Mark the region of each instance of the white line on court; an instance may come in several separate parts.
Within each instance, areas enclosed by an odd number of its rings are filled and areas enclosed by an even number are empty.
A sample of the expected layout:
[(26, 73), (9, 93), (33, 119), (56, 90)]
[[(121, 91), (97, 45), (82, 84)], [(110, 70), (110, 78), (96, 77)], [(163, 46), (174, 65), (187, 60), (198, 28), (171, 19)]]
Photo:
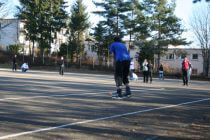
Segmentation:
[(155, 110), (159, 110), (169, 108), (171, 108), (183, 105), (191, 104), (205, 101), (210, 100), (210, 98), (206, 98), (208, 99), (202, 99), (194, 101), (182, 103), (179, 104), (166, 106), (155, 108), (143, 110), (138, 111), (134, 112), (127, 113), (115, 115), (106, 117), (100, 118), (89, 120), (83, 121), (72, 123), (67, 124), (54, 127), (50, 127), (41, 129), (33, 130), (34, 131), (29, 131), (18, 133), (13, 134), (0, 137), (0, 139), (7, 139), (16, 137), (30, 134), (46, 131), (55, 130), (53, 129), (63, 128), (76, 125), (80, 124), (84, 124), (98, 121), (110, 119), (126, 116), (137, 114), (148, 112), (154, 111)]

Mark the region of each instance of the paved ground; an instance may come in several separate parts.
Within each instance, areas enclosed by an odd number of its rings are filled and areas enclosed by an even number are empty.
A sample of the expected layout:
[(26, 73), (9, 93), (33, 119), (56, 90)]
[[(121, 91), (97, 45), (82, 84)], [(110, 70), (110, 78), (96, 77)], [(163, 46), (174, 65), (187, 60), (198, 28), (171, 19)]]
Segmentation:
[(189, 87), (183, 87), (180, 80), (173, 80), (167, 79), (163, 81), (155, 79), (153, 84), (145, 84), (140, 80), (131, 82), (133, 97), (129, 99), (121, 100), (112, 100), (109, 93), (114, 90), (114, 84), (112, 75), (101, 75), (70, 73), (60, 76), (55, 72), (50, 72), (30, 71), (26, 73), (14, 72), (4, 69), (0, 69), (0, 139), (31, 140), (67, 140), (71, 139), (84, 140), (106, 140), (110, 139), (119, 140), (156, 140), (199, 139), (210, 139), (210, 82), (198, 81), (192, 81)]

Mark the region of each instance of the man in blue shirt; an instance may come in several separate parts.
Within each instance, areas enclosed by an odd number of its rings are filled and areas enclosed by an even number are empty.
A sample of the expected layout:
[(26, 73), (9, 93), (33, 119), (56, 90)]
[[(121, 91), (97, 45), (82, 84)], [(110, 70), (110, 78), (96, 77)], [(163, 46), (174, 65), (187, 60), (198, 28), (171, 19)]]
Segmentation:
[[(122, 91), (121, 86), (122, 88), (122, 82), (126, 87), (126, 94), (123, 96), (129, 97), (131, 96), (131, 92), (130, 90), (128, 77), (129, 73), (130, 63), (130, 56), (126, 47), (125, 44), (121, 43), (121, 39), (119, 37), (115, 37), (114, 40), (114, 42), (110, 45), (109, 50), (111, 51), (109, 52), (114, 54), (115, 66), (115, 80), (117, 89), (117, 93), (116, 98), (122, 98)], [(113, 96), (115, 96), (114, 94)]]

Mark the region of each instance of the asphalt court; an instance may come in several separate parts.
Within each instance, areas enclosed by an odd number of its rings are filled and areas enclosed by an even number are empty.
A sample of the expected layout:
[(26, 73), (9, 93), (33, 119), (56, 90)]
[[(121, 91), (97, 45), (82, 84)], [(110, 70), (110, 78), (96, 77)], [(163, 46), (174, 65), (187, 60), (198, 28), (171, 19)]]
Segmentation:
[(7, 70), (0, 70), (0, 139), (5, 139), (26, 140), (30, 139), (35, 140), (47, 139), (51, 140), (56, 139), (89, 139), (93, 140), (104, 139), (123, 139), (127, 140), (134, 139), (158, 140), (171, 139), (210, 139), (210, 82), (204, 81), (192, 81), (189, 87), (183, 87), (180, 80), (167, 79), (162, 82), (155, 78), (153, 84), (144, 84), (141, 79), (138, 81), (131, 81), (131, 86), (133, 95), (130, 99), (120, 100), (112, 100), (109, 94), (115, 89), (112, 75), (89, 74), (73, 73), (68, 73), (63, 76), (59, 76), (57, 72), (28, 71), (28, 73), (14, 72)]

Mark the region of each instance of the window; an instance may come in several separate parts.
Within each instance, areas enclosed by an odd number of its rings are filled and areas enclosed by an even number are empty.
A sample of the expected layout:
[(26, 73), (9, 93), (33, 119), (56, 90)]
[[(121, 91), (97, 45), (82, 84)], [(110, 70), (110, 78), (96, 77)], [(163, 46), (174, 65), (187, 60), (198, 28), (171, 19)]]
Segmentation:
[(198, 71), (197, 69), (192, 69), (192, 75), (197, 75)]
[(181, 59), (184, 59), (186, 55), (181, 55)]
[(198, 60), (198, 54), (192, 54), (192, 59), (194, 60)]
[(174, 54), (167, 54), (166, 59), (170, 60), (174, 59)]

